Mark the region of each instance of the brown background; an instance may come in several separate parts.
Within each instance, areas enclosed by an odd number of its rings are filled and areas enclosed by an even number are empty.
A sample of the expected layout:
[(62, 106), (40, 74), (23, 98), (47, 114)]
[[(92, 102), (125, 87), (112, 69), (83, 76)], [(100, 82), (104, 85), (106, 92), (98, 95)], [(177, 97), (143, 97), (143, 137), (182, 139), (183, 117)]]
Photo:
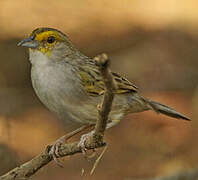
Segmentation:
[[(53, 163), (45, 167), (31, 179), (43, 180), (62, 179), (126, 179), (151, 177), (168, 174), (173, 172), (187, 170), (198, 165), (197, 151), (198, 105), (198, 11), (198, 2), (194, 0), (165, 0), (152, 0), (148, 1), (138, 0), (102, 0), (98, 1), (88, 0), (61, 0), (57, 1), (49, 0), (0, 0), (0, 7), (0, 125), (0, 174), (4, 173), (9, 169), (28, 160), (43, 150), (49, 144), (65, 133), (70, 131), (70, 127), (63, 127), (57, 118), (45, 109), (33, 92), (30, 81), (30, 65), (28, 61), (28, 54), (25, 49), (16, 46), (17, 42), (26, 36), (35, 28), (44, 26), (57, 28), (66, 33), (81, 51), (92, 57), (105, 51), (110, 56), (112, 69), (126, 76), (140, 88), (139, 92), (143, 95), (171, 106), (192, 118), (192, 122), (177, 120), (150, 112), (146, 112), (127, 116), (117, 127), (113, 128), (106, 133), (106, 140), (109, 145), (108, 149), (93, 176), (89, 177), (89, 172), (93, 164), (93, 159), (89, 162), (79, 155), (64, 158), (64, 169), (59, 168)], [(85, 175), (81, 177), (81, 168), (85, 168)]]

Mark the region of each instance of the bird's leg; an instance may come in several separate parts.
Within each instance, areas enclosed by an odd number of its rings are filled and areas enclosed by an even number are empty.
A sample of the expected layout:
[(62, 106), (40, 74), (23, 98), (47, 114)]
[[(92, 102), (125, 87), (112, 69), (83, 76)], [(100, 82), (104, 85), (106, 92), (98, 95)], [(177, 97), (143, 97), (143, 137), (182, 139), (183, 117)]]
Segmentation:
[(92, 135), (93, 137), (94, 131), (93, 129), (92, 131), (81, 136), (80, 140), (78, 144), (79, 148), (80, 147), (83, 154), (86, 158), (90, 158), (89, 157), (86, 153), (87, 150), (85, 146), (85, 143)]
[(54, 160), (57, 164), (58, 165), (62, 167), (62, 164), (57, 160), (59, 159), (56, 159), (60, 157), (59, 150), (60, 146), (63, 144), (72, 137), (78, 134), (79, 133), (84, 131), (94, 126), (92, 125), (87, 125), (83, 126), (63, 136), (56, 140), (51, 146), (51, 147), (49, 151), (49, 155), (51, 155)]
[[(78, 144), (78, 145), (81, 149), (83, 154), (86, 158), (94, 157), (93, 155), (89, 156), (86, 154), (87, 148), (86, 150), (85, 143), (92, 135), (93, 137), (94, 131), (93, 129), (92, 131), (86, 134), (82, 135)], [(111, 122), (107, 123), (106, 129), (108, 129), (116, 125), (121, 121), (119, 120), (112, 120), (114, 121), (109, 121)], [(95, 149), (94, 152), (95, 154)]]

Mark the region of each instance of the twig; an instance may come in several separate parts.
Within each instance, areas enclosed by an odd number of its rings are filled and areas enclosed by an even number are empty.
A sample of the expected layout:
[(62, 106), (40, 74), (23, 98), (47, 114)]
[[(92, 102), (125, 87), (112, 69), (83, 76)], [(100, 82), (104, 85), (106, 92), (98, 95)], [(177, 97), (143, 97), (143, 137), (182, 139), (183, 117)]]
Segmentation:
[(90, 173), (90, 175), (92, 175), (96, 168), (101, 159), (106, 151), (108, 146), (106, 145), (103, 150), (99, 157), (97, 158)]
[(103, 136), (106, 128), (109, 113), (111, 110), (111, 108), (114, 96), (114, 93), (113, 93), (116, 88), (113, 77), (108, 67), (109, 66), (109, 62), (108, 58), (106, 54), (102, 54), (102, 55), (97, 56), (94, 58), (96, 62), (96, 63), (100, 68), (101, 74), (103, 78), (105, 85), (106, 88), (101, 107), (99, 104), (98, 109), (99, 113), (97, 114), (99, 115), (98, 120), (95, 127), (95, 134), (97, 134)]
[[(0, 177), (0, 180), (19, 180), (26, 179), (34, 174), (41, 168), (47, 164), (52, 160), (52, 159), (51, 155), (50, 157), (47, 151), (43, 152), (31, 160), (18, 167), (17, 167), (6, 174)], [(72, 155), (77, 153), (81, 153), (81, 149), (78, 145), (79, 142), (75, 142), (67, 144), (61, 146), (59, 150), (59, 153), (61, 157)], [(103, 146), (106, 144), (88, 144), (86, 141), (86, 148), (89, 149), (98, 148)]]
[[(101, 147), (105, 145), (106, 144), (102, 141), (107, 122), (109, 112), (110, 112), (113, 99), (113, 91), (112, 91), (114, 88), (113, 79), (110, 72), (108, 68), (109, 62), (107, 56), (103, 54), (103, 55), (97, 57), (96, 60), (98, 66), (100, 67), (102, 76), (103, 76), (106, 87), (106, 89), (101, 109), (99, 112), (99, 116), (95, 129), (95, 137), (101, 137), (99, 138), (93, 138), (94, 141), (86, 141), (85, 144), (86, 149), (93, 149)], [(29, 161), (25, 163), (18, 167), (17, 167), (10, 171), (6, 174), (0, 177), (0, 180), (23, 180), (28, 178), (34, 174), (41, 168), (49, 163), (52, 159), (52, 157), (48, 154), (49, 148), (49, 146), (46, 151), (43, 152)], [(66, 145), (61, 145), (59, 151), (59, 155), (62, 157), (76, 154), (77, 153), (82, 153), (81, 149), (78, 145), (79, 142), (72, 142), (74, 143), (64, 144)], [(73, 133), (71, 133), (67, 136), (73, 135)]]

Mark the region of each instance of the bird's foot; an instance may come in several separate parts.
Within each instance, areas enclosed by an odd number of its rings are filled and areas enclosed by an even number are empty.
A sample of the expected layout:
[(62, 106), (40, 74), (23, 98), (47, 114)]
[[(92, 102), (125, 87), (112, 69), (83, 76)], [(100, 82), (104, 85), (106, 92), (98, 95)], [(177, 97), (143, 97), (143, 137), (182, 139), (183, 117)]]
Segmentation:
[(79, 133), (85, 131), (85, 130), (93, 127), (93, 125), (85, 125), (61, 137), (57, 140), (50, 146), (49, 145), (50, 149), (47, 148), (47, 151), (50, 156), (52, 156), (53, 159), (56, 163), (58, 165), (61, 167), (63, 167), (63, 165), (59, 162), (58, 158), (61, 157), (59, 153), (60, 146), (65, 143), (68, 141), (66, 140), (68, 140)]
[(63, 166), (58, 159), (60, 157), (61, 157), (59, 153), (59, 150), (60, 146), (66, 142), (66, 140), (65, 136), (64, 136), (60, 138), (53, 143), (49, 151), (49, 155), (52, 156), (53, 159), (58, 166), (63, 167)]
[(88, 133), (81, 136), (80, 140), (78, 144), (78, 147), (80, 147), (82, 152), (85, 158), (86, 157), (88, 159), (95, 157), (96, 153), (95, 149), (93, 149), (93, 153), (90, 155), (87, 154), (87, 148), (85, 146), (86, 141), (88, 140), (93, 136), (94, 132), (95, 131), (92, 131)]

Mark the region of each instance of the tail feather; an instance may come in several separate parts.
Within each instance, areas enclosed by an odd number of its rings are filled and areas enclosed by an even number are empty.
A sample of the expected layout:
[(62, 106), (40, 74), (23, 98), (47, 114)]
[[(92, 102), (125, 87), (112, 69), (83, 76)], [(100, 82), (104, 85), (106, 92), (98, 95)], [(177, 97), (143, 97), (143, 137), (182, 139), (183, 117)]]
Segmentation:
[(187, 120), (189, 121), (191, 120), (187, 117), (178, 112), (171, 108), (167, 106), (154, 101), (147, 100), (147, 103), (148, 101), (150, 108), (151, 106), (151, 109), (158, 113), (162, 113), (163, 114), (174, 118)]

